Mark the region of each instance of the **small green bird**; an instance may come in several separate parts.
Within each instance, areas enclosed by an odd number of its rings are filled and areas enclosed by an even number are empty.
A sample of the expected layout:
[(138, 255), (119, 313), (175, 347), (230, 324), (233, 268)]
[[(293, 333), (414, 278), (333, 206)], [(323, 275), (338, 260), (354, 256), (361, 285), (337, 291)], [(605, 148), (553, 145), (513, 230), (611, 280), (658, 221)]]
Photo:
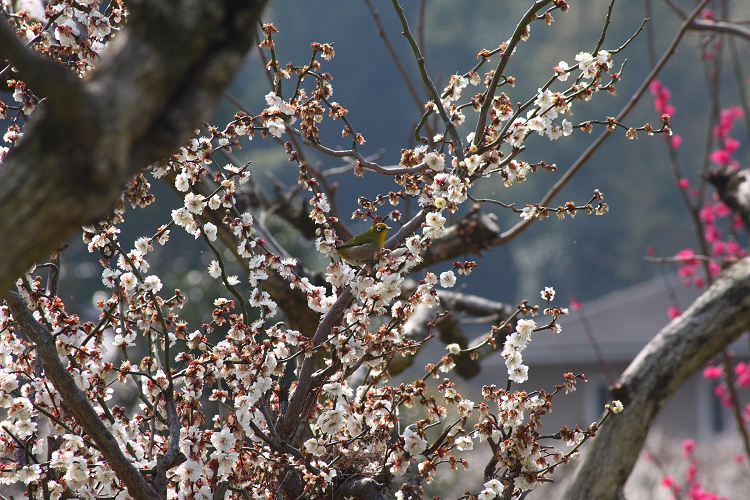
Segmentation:
[(337, 247), (337, 253), (341, 259), (351, 265), (360, 266), (372, 260), (377, 252), (383, 249), (390, 227), (381, 222), (375, 224), (366, 231), (356, 236)]

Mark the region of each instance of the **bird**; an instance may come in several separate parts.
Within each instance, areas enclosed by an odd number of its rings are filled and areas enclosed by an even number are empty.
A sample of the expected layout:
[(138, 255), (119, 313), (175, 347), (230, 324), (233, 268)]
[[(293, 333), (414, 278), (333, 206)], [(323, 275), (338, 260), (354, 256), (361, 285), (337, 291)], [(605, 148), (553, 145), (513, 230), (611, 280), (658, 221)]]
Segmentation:
[(338, 246), (336, 250), (341, 259), (351, 265), (360, 266), (374, 259), (376, 253), (383, 249), (387, 236), (388, 230), (392, 229), (386, 224), (381, 222), (375, 224), (369, 229)]

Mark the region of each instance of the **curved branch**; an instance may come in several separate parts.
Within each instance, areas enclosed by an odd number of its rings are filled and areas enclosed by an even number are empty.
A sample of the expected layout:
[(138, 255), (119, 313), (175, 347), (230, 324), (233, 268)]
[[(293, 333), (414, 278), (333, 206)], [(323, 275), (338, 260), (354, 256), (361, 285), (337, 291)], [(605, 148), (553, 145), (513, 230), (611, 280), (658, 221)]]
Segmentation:
[(42, 361), (47, 378), (51, 381), (77, 422), (93, 440), (108, 463), (126, 486), (129, 494), (138, 500), (164, 500), (160, 496), (126, 457), (122, 452), (117, 441), (108, 430), (97, 413), (92, 407), (88, 399), (76, 384), (73, 378), (60, 361), (54, 338), (48, 329), (36, 320), (19, 293), (10, 291), (6, 297), (6, 301), (20, 329), (36, 346), (36, 350)]
[(591, 444), (582, 463), (564, 496), (565, 500), (581, 500), (595, 498), (599, 500), (614, 500), (626, 481), (636, 461), (650, 428), (659, 412), (684, 381), (733, 341), (750, 328), (750, 259), (745, 258), (727, 270), (690, 308), (664, 328), (639, 354), (611, 389), (613, 399), (621, 400), (626, 409), (603, 426)]
[[(59, 105), (64, 98), (43, 100), (28, 121), (22, 138), (0, 165), (0, 286), (2, 290), (10, 289), (14, 281), (36, 261), (45, 257), (80, 227), (107, 214), (118, 198), (127, 180), (153, 162), (172, 154), (191, 134), (211, 112), (224, 86), (228, 84), (243, 60), (252, 40), (252, 27), (267, 0), (217, 0), (211, 2), (145, 0), (131, 4), (132, 12), (127, 26), (110, 45), (99, 66), (89, 79), (70, 84), (50, 79), (48, 95), (58, 91), (76, 94), (76, 100)], [(9, 50), (3, 41), (3, 54), (16, 59), (23, 68), (20, 77), (34, 81), (40, 62), (25, 64), (20, 58), (30, 58), (33, 54)], [(73, 103), (82, 111), (71, 117), (65, 110)]]

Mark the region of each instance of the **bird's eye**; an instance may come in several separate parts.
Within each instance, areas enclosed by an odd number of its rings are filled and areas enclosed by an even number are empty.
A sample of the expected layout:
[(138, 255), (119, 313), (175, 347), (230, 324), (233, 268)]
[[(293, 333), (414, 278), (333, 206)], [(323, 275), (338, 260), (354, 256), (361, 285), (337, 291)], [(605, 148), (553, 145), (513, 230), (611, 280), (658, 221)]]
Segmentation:
[(378, 226), (377, 228), (377, 232), (378, 230), (379, 232), (383, 230), (384, 228), (382, 226)]

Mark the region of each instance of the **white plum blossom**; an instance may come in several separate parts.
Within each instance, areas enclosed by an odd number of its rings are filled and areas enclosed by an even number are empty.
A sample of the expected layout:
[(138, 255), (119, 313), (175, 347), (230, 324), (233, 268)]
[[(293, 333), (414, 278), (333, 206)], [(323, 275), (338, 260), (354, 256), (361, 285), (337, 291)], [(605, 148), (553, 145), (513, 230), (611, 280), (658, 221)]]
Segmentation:
[(198, 481), (202, 475), (203, 471), (203, 467), (202, 463), (195, 460), (189, 459), (181, 464), (175, 471), (175, 473), (180, 480), (193, 483)]
[(189, 211), (194, 214), (201, 214), (206, 204), (205, 199), (203, 195), (190, 192), (185, 195), (185, 207)]
[(446, 230), (445, 231), (444, 225), (447, 219), (438, 212), (431, 212), (427, 214), (423, 233), (425, 237), (438, 238), (444, 235)]
[(524, 365), (520, 365), (511, 371), (509, 368), (509, 379), (514, 382), (519, 384), (525, 382), (528, 378), (528, 366)]
[(113, 270), (110, 268), (105, 268), (102, 273), (102, 283), (109, 288), (113, 288), (117, 282), (118, 277), (120, 276), (121, 272), (120, 270)]
[(190, 184), (190, 180), (188, 175), (184, 173), (179, 173), (175, 178), (175, 186), (177, 190), (181, 192), (185, 192), (189, 190)]
[(538, 209), (537, 208), (533, 206), (528, 205), (520, 212), (520, 217), (526, 220), (530, 220), (535, 218), (536, 217), (538, 213)]
[(127, 347), (131, 347), (136, 346), (134, 342), (137, 337), (137, 332), (133, 331), (130, 331), (126, 334), (124, 336), (118, 327), (118, 331), (115, 336), (112, 342), (112, 345), (117, 348)]
[(353, 393), (352, 389), (345, 383), (334, 382), (336, 383), (331, 383), (323, 385), (323, 390), (331, 397), (333, 398), (345, 396), (346, 397), (351, 397)]
[(449, 288), (454, 286), (456, 282), (456, 278), (454, 272), (451, 270), (444, 272), (440, 274), (440, 285), (444, 288)]
[(445, 168), (445, 160), (443, 156), (434, 152), (430, 152), (425, 155), (424, 160), (425, 164), (432, 170), (438, 172), (442, 172)]
[(218, 195), (214, 194), (208, 201), (208, 205), (211, 210), (217, 210), (221, 205), (222, 204), (221, 199)]
[(473, 449), (473, 441), (470, 436), (462, 436), (455, 439), (455, 443), (456, 447), (459, 451), (467, 451)]
[(339, 405), (334, 409), (332, 409), (322, 412), (317, 421), (318, 426), (320, 427), (322, 431), (330, 435), (334, 435), (346, 425), (347, 412)]
[(145, 278), (143, 286), (145, 290), (151, 291), (156, 293), (162, 289), (163, 285), (158, 277), (159, 276), (152, 275)]
[(212, 444), (216, 450), (223, 453), (227, 453), (231, 451), (235, 444), (236, 440), (230, 429), (225, 427), (222, 431), (213, 433), (210, 439)]
[(575, 59), (579, 64), (579, 69), (581, 69), (583, 73), (583, 77), (588, 79), (594, 77), (596, 73), (596, 64), (597, 60), (588, 52), (581, 52), (576, 55)]
[(132, 272), (128, 272), (120, 275), (120, 284), (124, 287), (126, 291), (132, 291), (137, 286), (138, 282), (136, 276)]
[(218, 261), (213, 259), (208, 267), (209, 275), (214, 278), (217, 278), (221, 276), (221, 268)]
[(276, 138), (280, 138), (286, 131), (286, 127), (284, 121), (280, 118), (276, 118), (269, 121), (266, 125), (270, 134)]
[(55, 29), (55, 37), (63, 47), (75, 47), (77, 43), (76, 37), (80, 35), (80, 32), (76, 24), (72, 19), (68, 19), (63, 23), (58, 25)]
[(208, 222), (204, 224), (204, 232), (205, 234), (211, 242), (215, 241), (217, 237), (217, 228), (213, 223), (209, 222)]
[(558, 80), (563, 82), (567, 80), (569, 75), (569, 68), (568, 64), (564, 61), (560, 61), (554, 69), (557, 75)]
[(272, 112), (280, 112), (286, 115), (290, 116), (295, 114), (294, 108), (284, 101), (274, 92), (269, 92), (265, 97), (266, 101), (269, 106), (268, 110)]
[(310, 438), (304, 444), (304, 449), (309, 453), (315, 456), (320, 456), (325, 455), (326, 451), (325, 444), (326, 446), (326, 441), (322, 439)]
[(529, 337), (533, 331), (536, 327), (535, 321), (530, 319), (519, 319), (516, 325), (516, 330), (523, 335)]
[(82, 457), (73, 457), (64, 476), (65, 481), (72, 487), (77, 487), (83, 485), (88, 481), (89, 477), (88, 469), (86, 459)]
[(477, 496), (478, 500), (491, 500), (495, 498), (496, 498), (497, 494), (494, 490), (488, 489), (483, 489)]
[(411, 457), (416, 457), (427, 448), (428, 441), (420, 436), (416, 431), (409, 426), (405, 429), (403, 434), (404, 442), (404, 449)]
[(471, 400), (463, 399), (457, 405), (457, 409), (459, 413), (467, 417), (469, 417), (472, 413), (474, 404)]
[(180, 226), (185, 227), (192, 222), (193, 222), (193, 218), (189, 211), (184, 207), (180, 208), (172, 211), (172, 218), (175, 223)]
[(25, 466), (18, 470), (17, 474), (18, 480), (22, 482), (27, 485), (32, 482), (38, 480), (41, 476), (42, 470), (40, 464), (33, 464)]

